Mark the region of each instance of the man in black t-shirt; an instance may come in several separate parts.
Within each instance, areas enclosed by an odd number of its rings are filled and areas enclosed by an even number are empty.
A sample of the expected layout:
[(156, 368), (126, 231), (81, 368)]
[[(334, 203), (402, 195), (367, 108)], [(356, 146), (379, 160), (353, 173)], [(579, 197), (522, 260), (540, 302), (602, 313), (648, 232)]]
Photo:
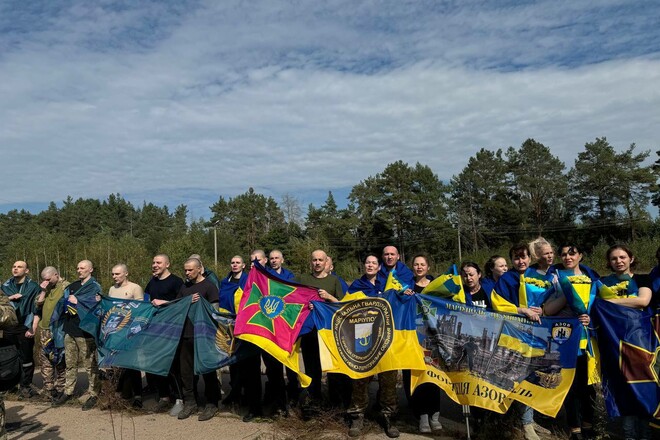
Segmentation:
[[(177, 374), (181, 384), (184, 403), (184, 407), (178, 415), (178, 419), (186, 419), (198, 410), (195, 393), (194, 356), (194, 327), (190, 319), (186, 316), (181, 340), (179, 344), (173, 366), (178, 366)], [(202, 297), (217, 308), (218, 300), (218, 290), (215, 284), (205, 279), (202, 272), (203, 267), (199, 259), (187, 259), (184, 265), (184, 269), (186, 277), (186, 281), (178, 293), (177, 299), (192, 296), (192, 303), (197, 302)], [(218, 379), (215, 371), (202, 375), (205, 386), (206, 405), (197, 420), (203, 421), (211, 419), (217, 412), (220, 395), (220, 389)]]
[[(145, 298), (148, 296), (153, 306), (158, 306), (175, 299), (180, 290), (183, 285), (183, 280), (169, 271), (170, 261), (168, 254), (159, 254), (153, 257), (152, 266), (152, 277), (146, 286), (145, 291)], [(157, 389), (159, 399), (156, 408), (156, 412), (165, 412), (170, 406), (170, 383), (172, 386), (176, 401), (169, 414), (176, 417), (183, 408), (183, 398), (181, 394), (180, 385), (172, 375), (166, 377), (155, 375), (150, 373), (146, 373), (147, 383), (152, 390)]]

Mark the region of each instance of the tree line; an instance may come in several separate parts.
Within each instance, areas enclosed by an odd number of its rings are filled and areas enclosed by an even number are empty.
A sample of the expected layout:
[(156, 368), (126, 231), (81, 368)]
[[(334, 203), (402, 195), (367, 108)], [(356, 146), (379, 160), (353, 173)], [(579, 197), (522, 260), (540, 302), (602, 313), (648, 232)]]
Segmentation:
[[(634, 243), (648, 268), (652, 265), (655, 248), (660, 241), (660, 221), (648, 214), (649, 203), (660, 207), (660, 191), (657, 182), (660, 160), (647, 165), (650, 151), (638, 151), (634, 143), (619, 153), (604, 137), (585, 144), (570, 169), (544, 145), (530, 138), (517, 148), (477, 151), (462, 171), (444, 183), (427, 164), (398, 161), (387, 165), (384, 170), (353, 185), (346, 207), (340, 209), (331, 191), (321, 206), (309, 205), (305, 211), (296, 198), (286, 193), (279, 201), (250, 189), (235, 197), (221, 197), (210, 207), (211, 219), (187, 221), (188, 209), (183, 203), (172, 210), (147, 201), (137, 207), (116, 193), (103, 200), (68, 197), (59, 207), (52, 201), (47, 209), (35, 214), (20, 209), (0, 215), (0, 269), (7, 278), (14, 260), (23, 259), (30, 263), (34, 278), (45, 265), (57, 266), (66, 278), (75, 279), (75, 263), (84, 258), (94, 261), (98, 280), (107, 288), (111, 285), (110, 268), (119, 261), (128, 264), (133, 281), (145, 285), (150, 275), (150, 258), (158, 252), (169, 254), (176, 273), (189, 254), (200, 253), (206, 266), (223, 275), (233, 254), (247, 255), (255, 248), (283, 250), (288, 267), (296, 273), (307, 271), (310, 251), (322, 247), (334, 258), (336, 271), (349, 280), (359, 276), (361, 257), (394, 243), (406, 259), (424, 251), (435, 263), (435, 273), (442, 272), (448, 264), (468, 259), (482, 263), (492, 253), (504, 253), (511, 243), (542, 235), (556, 243), (574, 241), (589, 250), (593, 265), (604, 269), (598, 249), (615, 242)], [(218, 262), (215, 267), (216, 241)]]

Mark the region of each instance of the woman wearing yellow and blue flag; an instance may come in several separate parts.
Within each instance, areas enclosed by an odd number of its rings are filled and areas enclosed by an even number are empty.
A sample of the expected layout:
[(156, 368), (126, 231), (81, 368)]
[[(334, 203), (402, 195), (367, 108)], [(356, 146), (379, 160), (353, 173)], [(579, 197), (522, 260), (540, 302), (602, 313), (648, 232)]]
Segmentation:
[(464, 261), (461, 265), (459, 270), (463, 286), (465, 296), (467, 304), (477, 307), (492, 310), (489, 293), (493, 290), (494, 284), (482, 278), (482, 273), (478, 264), (470, 261)]
[[(531, 261), (531, 253), (528, 244), (520, 243), (510, 248), (509, 255), (513, 266), (513, 270), (508, 271), (499, 278), (491, 294), (491, 303), (494, 310), (500, 312), (520, 314), (525, 316), (532, 321), (540, 322), (542, 311), (541, 306), (554, 291), (549, 275), (541, 275), (536, 269), (530, 267)], [(521, 419), (525, 440), (539, 440), (535, 428), (536, 424), (533, 418), (533, 408), (522, 404), (521, 409)]]
[(594, 270), (580, 263), (583, 257), (581, 250), (573, 242), (560, 246), (560, 255), (562, 263), (554, 265), (549, 269), (548, 274), (557, 276), (559, 289), (543, 306), (543, 314), (550, 316), (577, 316), (584, 327), (583, 337), (580, 343), (580, 353), (577, 359), (575, 377), (564, 403), (568, 422), (571, 432), (571, 439), (580, 439), (591, 436), (593, 430), (592, 426), (594, 415), (594, 403), (596, 392), (593, 386), (598, 380), (595, 364), (595, 358), (590, 338), (588, 326), (591, 321), (589, 315), (596, 293), (596, 282), (599, 276)]
[[(610, 247), (606, 253), (607, 266), (614, 272), (610, 275), (602, 278), (597, 282), (599, 298), (624, 308), (610, 307), (604, 304), (598, 304), (595, 319), (599, 336), (599, 342), (606, 342), (599, 346), (602, 358), (603, 388), (606, 392), (606, 405), (609, 415), (613, 417), (621, 416), (625, 438), (646, 439), (651, 438), (649, 423), (651, 418), (647, 410), (639, 403), (642, 396), (637, 396), (622, 373), (624, 368), (620, 364), (622, 339), (612, 341), (612, 335), (618, 333), (611, 328), (626, 328), (636, 335), (643, 333), (641, 328), (633, 327), (640, 321), (648, 320), (641, 310), (648, 305), (651, 299), (651, 281), (650, 276), (632, 273), (636, 263), (633, 251), (627, 246), (619, 244)], [(634, 344), (635, 340), (626, 338), (626, 343)], [(639, 309), (634, 311), (629, 309)]]
[(500, 255), (493, 255), (488, 259), (484, 265), (484, 284), (489, 285), (490, 283), (491, 288), (485, 290), (488, 292), (492, 291), (492, 288), (502, 275), (508, 271), (508, 267), (507, 263), (506, 258)]

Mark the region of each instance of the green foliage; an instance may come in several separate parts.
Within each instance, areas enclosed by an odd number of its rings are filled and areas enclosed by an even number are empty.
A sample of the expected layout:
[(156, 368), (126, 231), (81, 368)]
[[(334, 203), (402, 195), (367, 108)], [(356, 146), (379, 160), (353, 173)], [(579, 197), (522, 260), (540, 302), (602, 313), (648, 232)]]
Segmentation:
[(334, 259), (335, 271), (349, 282), (362, 274), (361, 258), (368, 252), (380, 253), (385, 245), (396, 245), (406, 263), (419, 251), (430, 255), (435, 275), (444, 272), (450, 264), (459, 262), (459, 241), (463, 261), (470, 260), (483, 265), (492, 254), (506, 255), (510, 244), (542, 235), (558, 244), (570, 239), (586, 248), (585, 262), (605, 274), (604, 252), (611, 243), (629, 242), (637, 254), (641, 272), (655, 265), (654, 251), (660, 243), (660, 219), (652, 220), (646, 210), (652, 192), (654, 205), (660, 206), (656, 177), (660, 170), (660, 158), (653, 167), (645, 165), (649, 151), (637, 152), (635, 144), (618, 153), (604, 138), (596, 138), (579, 153), (573, 168), (565, 174), (565, 165), (544, 145), (530, 138), (517, 148), (478, 151), (446, 186), (429, 166), (396, 161), (353, 186), (344, 209), (331, 192), (320, 206), (309, 205), (305, 219), (296, 197), (284, 194), (279, 205), (273, 198), (255, 192), (253, 188), (233, 198), (220, 197), (212, 207), (211, 221), (187, 221), (188, 211), (184, 204), (173, 209), (146, 201), (137, 207), (115, 193), (102, 200), (67, 197), (59, 207), (53, 202), (41, 213), (13, 210), (0, 216), (0, 272), (8, 277), (13, 260), (27, 259), (35, 279), (46, 265), (56, 266), (68, 280), (76, 279), (75, 266), (83, 258), (94, 261), (97, 277), (106, 289), (111, 285), (110, 268), (119, 262), (128, 264), (131, 279), (144, 286), (150, 277), (150, 259), (157, 253), (169, 253), (173, 271), (180, 274), (183, 263), (191, 253), (199, 253), (207, 267), (224, 276), (231, 256), (240, 255), (247, 261), (252, 249), (282, 250), (288, 268), (296, 273), (308, 272), (311, 252), (322, 248)]
[(568, 184), (563, 173), (565, 166), (563, 162), (551, 154), (550, 149), (532, 139), (527, 139), (518, 150), (509, 147), (507, 154), (508, 167), (511, 174), (514, 193), (523, 223), (531, 223), (535, 232), (541, 235), (546, 227), (557, 224), (567, 222), (565, 204)]

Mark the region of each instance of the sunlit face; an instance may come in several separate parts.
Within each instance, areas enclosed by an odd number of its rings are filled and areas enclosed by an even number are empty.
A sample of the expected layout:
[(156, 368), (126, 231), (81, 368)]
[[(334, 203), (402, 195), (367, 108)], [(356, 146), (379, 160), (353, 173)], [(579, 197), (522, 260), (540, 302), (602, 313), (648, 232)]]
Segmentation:
[(520, 273), (524, 273), (529, 267), (531, 259), (529, 254), (525, 251), (521, 251), (514, 255), (513, 258), (512, 263), (515, 270)]
[(277, 251), (274, 251), (270, 253), (269, 258), (270, 267), (275, 270), (279, 270), (282, 266), (283, 262), (284, 262), (282, 253)]
[(93, 270), (92, 266), (86, 261), (82, 261), (78, 263), (78, 265), (76, 271), (80, 280), (85, 280), (90, 277)]
[(167, 259), (161, 256), (157, 256), (153, 258), (152, 265), (152, 272), (153, 276), (159, 277), (165, 273), (165, 271), (169, 269), (170, 263)]
[(245, 267), (245, 263), (243, 262), (242, 258), (238, 257), (233, 257), (230, 262), (230, 269), (233, 274), (237, 274), (243, 271)]
[(563, 264), (566, 269), (574, 269), (578, 267), (580, 262), (582, 258), (582, 254), (578, 252), (578, 250), (573, 247), (562, 247), (560, 256)]
[(472, 290), (480, 285), (480, 275), (474, 267), (467, 266), (461, 270), (461, 276), (464, 286), (468, 288), (468, 290)]
[(393, 246), (386, 246), (383, 250), (383, 264), (388, 268), (393, 268), (399, 260), (399, 254), (397, 248)]
[(377, 258), (374, 256), (369, 256), (365, 259), (364, 266), (364, 271), (366, 276), (371, 277), (377, 275), (378, 272), (380, 268), (380, 265)]
[(540, 266), (544, 267), (548, 267), (552, 265), (554, 261), (554, 252), (551, 245), (543, 245), (540, 250), (538, 262)]
[(21, 261), (19, 260), (14, 263), (12, 267), (12, 273), (13, 277), (17, 278), (21, 278), (25, 277), (28, 273), (29, 271), (27, 268), (27, 264), (25, 261)]
[(416, 257), (413, 261), (413, 269), (414, 275), (418, 278), (422, 278), (428, 275), (429, 269), (429, 265), (425, 257)]
[(115, 266), (112, 270), (111, 274), (114, 281), (116, 285), (120, 285), (124, 283), (127, 279), (128, 275), (128, 271), (124, 270), (122, 266)]
[(194, 281), (198, 279), (202, 273), (202, 268), (193, 262), (188, 262), (184, 264), (184, 271), (186, 279), (190, 281)]
[(503, 275), (504, 273), (508, 271), (507, 260), (503, 258), (499, 258), (495, 260), (493, 269), (492, 270), (494, 278), (497, 279)]
[(629, 256), (624, 250), (620, 249), (616, 249), (611, 252), (610, 253), (608, 261), (611, 269), (618, 274), (630, 273), (630, 267), (634, 259)]
[(325, 271), (326, 262), (327, 260), (327, 256), (325, 252), (321, 251), (314, 251), (312, 254), (311, 266), (314, 274), (319, 274)]

